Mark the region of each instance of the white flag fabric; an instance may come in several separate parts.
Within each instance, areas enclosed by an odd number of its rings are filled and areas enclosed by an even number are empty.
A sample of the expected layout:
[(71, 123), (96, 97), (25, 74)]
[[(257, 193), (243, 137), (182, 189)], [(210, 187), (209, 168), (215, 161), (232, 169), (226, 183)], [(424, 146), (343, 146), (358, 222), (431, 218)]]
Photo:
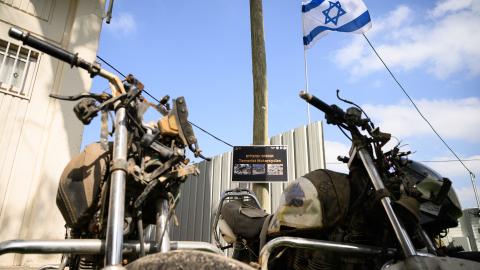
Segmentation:
[(362, 0), (334, 0), (330, 1), (320, 0), (302, 0), (303, 34), (303, 40), (305, 48), (311, 48), (318, 39), (332, 31), (344, 32), (363, 33), (371, 28), (371, 21), (369, 13), (365, 5)]

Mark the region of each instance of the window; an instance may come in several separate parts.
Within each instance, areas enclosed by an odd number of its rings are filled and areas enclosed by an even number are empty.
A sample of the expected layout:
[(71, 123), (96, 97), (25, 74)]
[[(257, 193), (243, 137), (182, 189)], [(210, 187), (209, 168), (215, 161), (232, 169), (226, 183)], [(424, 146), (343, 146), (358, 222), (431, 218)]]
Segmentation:
[(21, 46), (0, 39), (0, 92), (9, 94), (23, 98), (29, 99), (31, 94), (32, 85), (38, 64), (39, 53)]

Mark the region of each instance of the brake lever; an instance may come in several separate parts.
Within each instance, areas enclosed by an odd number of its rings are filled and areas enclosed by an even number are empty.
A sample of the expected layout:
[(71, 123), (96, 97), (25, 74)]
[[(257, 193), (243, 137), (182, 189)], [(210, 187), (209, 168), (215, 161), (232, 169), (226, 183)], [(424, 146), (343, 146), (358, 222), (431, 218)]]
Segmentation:
[(115, 102), (124, 98), (127, 97), (127, 94), (125, 93), (118, 96), (111, 98), (104, 102), (100, 104), (99, 109), (100, 110), (101, 110), (115, 103)]
[(204, 156), (200, 153), (199, 152), (198, 157), (199, 157), (207, 161), (211, 161), (211, 158), (206, 157)]
[(114, 104), (115, 102), (124, 98), (128, 95), (126, 94), (122, 94), (118, 96), (113, 98), (109, 95), (111, 97), (102, 103), (94, 110), (93, 110), (85, 116), (87, 117), (90, 117), (95, 114), (102, 110), (103, 110)]
[(195, 157), (199, 157), (207, 161), (211, 161), (211, 158), (206, 157), (201, 154), (201, 150), (197, 147), (199, 146), (195, 144), (195, 147), (193, 147), (193, 143), (192, 145), (188, 145), (188, 148), (193, 152)]
[(49, 94), (49, 97), (61, 100), (70, 101), (76, 101), (85, 98), (92, 98), (96, 100), (101, 103), (111, 98), (112, 97), (111, 95), (104, 92), (100, 94), (91, 93), (87, 92), (83, 92), (83, 93), (76, 95), (66, 96), (54, 94)]
[[(77, 95), (66, 96), (54, 94), (49, 94), (50, 97), (61, 100), (70, 101), (76, 101), (81, 100), (75, 106), (73, 110), (77, 117), (84, 125), (88, 125), (94, 117), (96, 117), (98, 112), (103, 108), (102, 104), (108, 103), (108, 101), (112, 99), (112, 96), (104, 92), (100, 94), (91, 93), (87, 92), (84, 92)], [(99, 102), (101, 104), (100, 106), (96, 105), (96, 102)]]

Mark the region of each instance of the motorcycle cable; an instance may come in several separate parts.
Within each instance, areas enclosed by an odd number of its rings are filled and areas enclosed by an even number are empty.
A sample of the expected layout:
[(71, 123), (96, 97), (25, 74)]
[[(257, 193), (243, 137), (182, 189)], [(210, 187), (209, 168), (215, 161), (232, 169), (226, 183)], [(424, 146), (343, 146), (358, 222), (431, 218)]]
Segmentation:
[(376, 128), (375, 127), (373, 123), (373, 122), (370, 121), (371, 118), (368, 115), (360, 106), (352, 101), (345, 99), (340, 97), (340, 91), (338, 88), (336, 91), (336, 95), (338, 99), (348, 104), (352, 105), (357, 108), (365, 115), (368, 120), (368, 122), (372, 129)]
[(345, 137), (351, 141), (352, 141), (352, 138), (348, 135), (343, 127), (339, 125), (337, 125), (337, 126), (342, 133), (343, 133)]

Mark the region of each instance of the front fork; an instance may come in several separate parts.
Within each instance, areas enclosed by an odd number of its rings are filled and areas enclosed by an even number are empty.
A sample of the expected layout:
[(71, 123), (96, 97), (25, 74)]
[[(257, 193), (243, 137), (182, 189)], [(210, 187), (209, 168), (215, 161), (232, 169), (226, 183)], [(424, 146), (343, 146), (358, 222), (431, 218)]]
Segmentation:
[[(417, 255), (415, 248), (404, 227), (396, 215), (392, 207), (391, 203), (391, 199), (388, 197), (384, 197), (380, 200), (384, 209), (391, 224), (398, 241), (402, 249), (403, 253), (406, 258)], [(354, 153), (350, 159), (354, 159), (355, 151), (359, 156), (368, 174), (375, 191), (380, 191), (385, 190), (385, 187), (379, 173), (374, 164), (369, 152), (365, 148), (362, 147), (358, 148), (354, 148)]]
[[(123, 237), (124, 227), (124, 218), (126, 174), (127, 167), (128, 135), (128, 131), (126, 125), (126, 110), (123, 106), (117, 109), (115, 117), (115, 134), (113, 148), (113, 165), (111, 170), (110, 189), (110, 194), (107, 225), (105, 264), (106, 268), (121, 266), (122, 258)], [(118, 101), (116, 105), (120, 105)]]
[(165, 198), (161, 198), (157, 200), (156, 232), (155, 240), (159, 252), (167, 252), (171, 250), (170, 244), (169, 233), (170, 229), (170, 225), (168, 221), (169, 219), (170, 210), (169, 201)]

